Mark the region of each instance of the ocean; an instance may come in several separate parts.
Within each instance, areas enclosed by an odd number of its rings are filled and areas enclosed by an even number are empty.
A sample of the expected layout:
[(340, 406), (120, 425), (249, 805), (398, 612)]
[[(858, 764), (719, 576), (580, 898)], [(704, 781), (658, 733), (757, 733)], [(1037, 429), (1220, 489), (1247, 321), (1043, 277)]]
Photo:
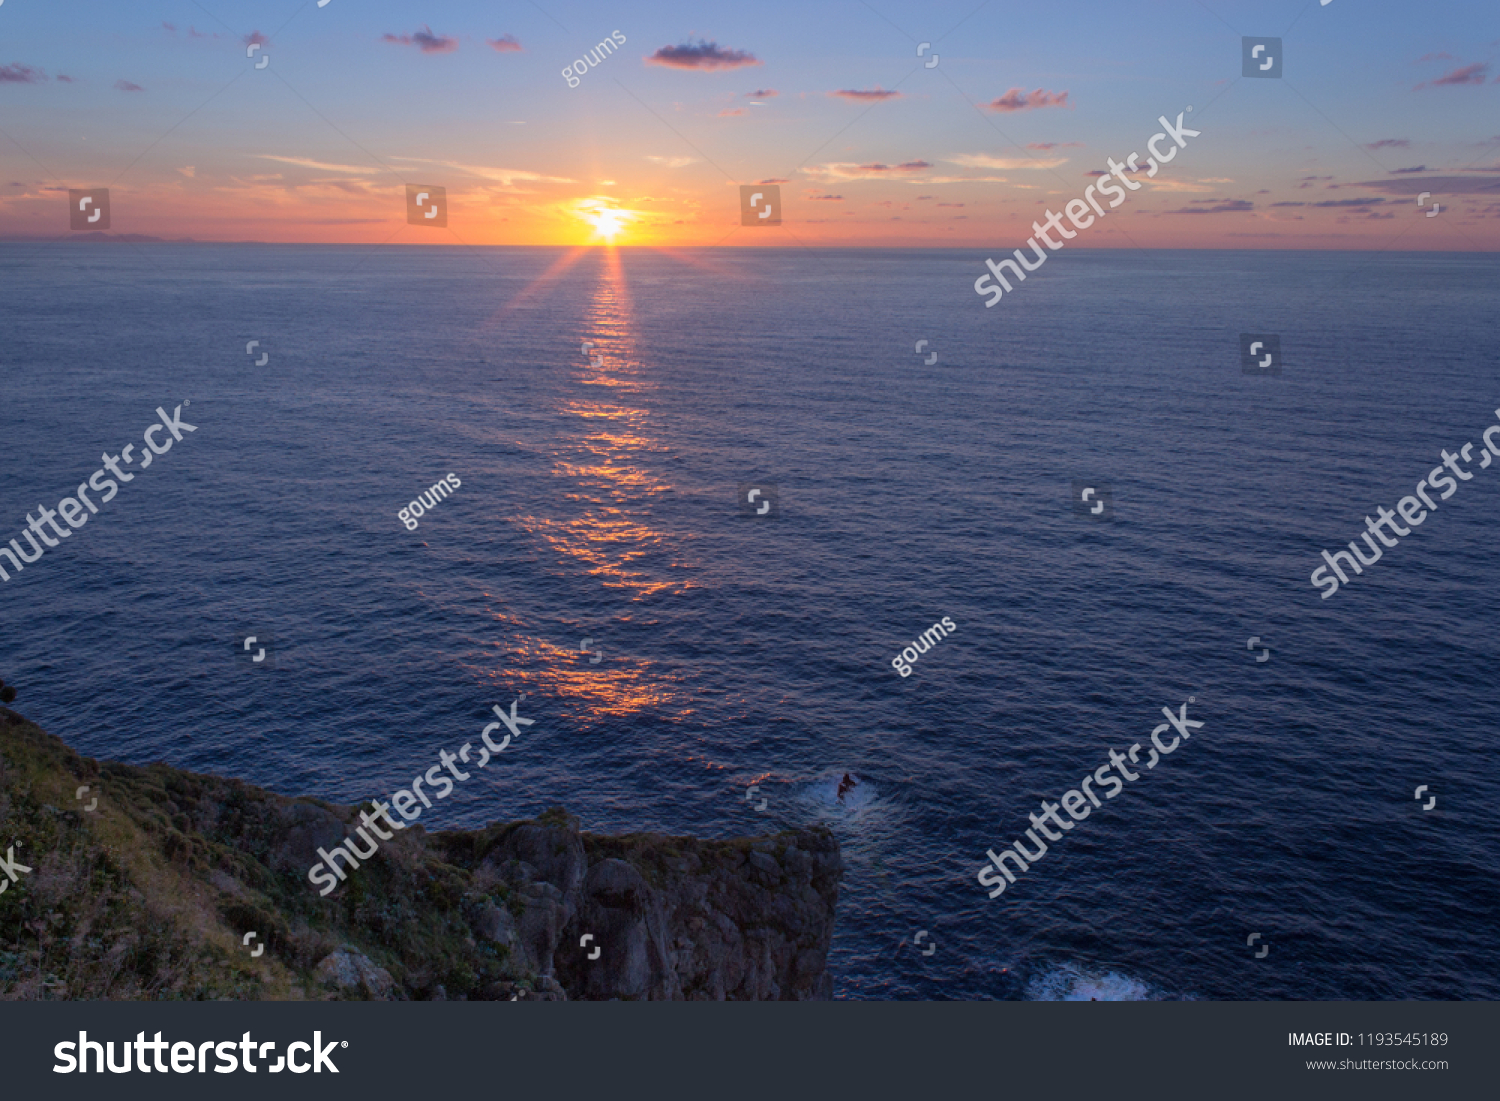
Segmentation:
[[(735, 836), (824, 820), (840, 839), (848, 866), (830, 961), (836, 998), (1494, 999), (1500, 996), (1500, 835), (1495, 831), (1500, 464), (1477, 470), (1408, 537), (1325, 601), (1308, 576), (1429, 473), (1500, 417), (1494, 330), (1500, 260), (1487, 254), (1064, 250), (989, 310), (972, 285), (998, 250), (392, 248), (66, 243), (1, 245), (0, 369), (7, 421), (0, 463), (0, 537), (17, 536), (38, 504), (53, 507), (165, 410), (196, 426), (63, 543), (0, 586), (0, 677), (21, 691), (14, 707), (86, 755), (229, 775), (284, 793), (344, 802), (389, 796), (512, 704), (534, 722), (502, 757), (422, 816), (427, 829), (470, 828), (563, 806), (593, 831)], [(1032, 828), (1027, 818), (1183, 707), (1201, 729), (1072, 829), (996, 900), (975, 879), (987, 858)], [(1242, 373), (1240, 333), (1279, 336), (1281, 376)], [(397, 512), (449, 472), (462, 484), (408, 531)], [(943, 616), (956, 627), (900, 675), (891, 662)], [(1108, 487), (1107, 519), (1074, 508), (1074, 482)], [(250, 634), (273, 642), (261, 665), (242, 650)]]

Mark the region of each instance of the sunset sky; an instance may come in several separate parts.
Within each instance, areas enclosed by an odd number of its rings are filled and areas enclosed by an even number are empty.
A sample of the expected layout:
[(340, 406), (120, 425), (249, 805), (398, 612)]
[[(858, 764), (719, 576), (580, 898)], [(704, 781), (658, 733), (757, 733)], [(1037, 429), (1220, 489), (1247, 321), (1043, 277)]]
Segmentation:
[[(531, 245), (1020, 246), (1044, 211), (1081, 195), (1111, 156), (1122, 161), (1190, 105), (1199, 137), (1075, 246), (1492, 249), (1500, 247), (1500, 11), (1494, 0), (1203, 0), (1030, 3), (933, 0), (622, 4), (380, 0), (203, 0), (0, 0), (0, 236), (66, 236), (68, 188), (110, 188), (113, 233), (225, 241)], [(738, 185), (777, 181), (785, 203), (782, 226), (741, 227)], [(1284, 77), (1258, 80), (1241, 76), (1241, 35), (1282, 36)], [(406, 224), (406, 184), (447, 188), (447, 228)], [(592, 51), (603, 60), (569, 84), (562, 72)], [(615, 53), (597, 50), (616, 31)]]

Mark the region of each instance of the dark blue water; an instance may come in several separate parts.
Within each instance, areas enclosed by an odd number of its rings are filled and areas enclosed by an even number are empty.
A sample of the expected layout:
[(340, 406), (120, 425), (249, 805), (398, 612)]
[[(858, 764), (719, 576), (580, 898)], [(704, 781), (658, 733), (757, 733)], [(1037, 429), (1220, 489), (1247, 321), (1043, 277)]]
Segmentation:
[[(972, 291), (984, 254), (970, 251), (695, 251), (80, 245), (1, 246), (0, 365), (6, 424), (0, 462), (0, 533), (8, 539), (40, 503), (52, 507), (167, 408), (197, 426), (60, 546), (0, 588), (0, 676), (22, 688), (18, 708), (88, 755), (233, 775), (275, 790), (347, 802), (388, 794), (477, 734), (497, 702), (536, 720), (513, 748), (422, 817), (427, 828), (470, 827), (564, 805), (593, 830), (733, 835), (824, 819), (839, 835), (849, 865), (831, 964), (839, 997), (1500, 998), (1496, 647), (1500, 462), (1480, 472), (1363, 576), (1325, 602), (1308, 574), (1441, 461), (1497, 420), (1495, 317), (1500, 261), (1490, 255), (1065, 251), (990, 311)], [(1148, 733), (1192, 695), (1193, 740), (1073, 830), (997, 901), (975, 882), (985, 851), (1023, 835), (1027, 815)], [(1279, 333), (1287, 362), (1280, 379), (1240, 373), (1238, 333)], [(1112, 485), (1114, 520), (1082, 520), (1068, 502), (1074, 478)], [(449, 471), (463, 484), (408, 533), (396, 512)], [(890, 661), (944, 615), (958, 626), (901, 678)], [(247, 629), (274, 635), (275, 670), (246, 666), (232, 648)], [(736, 486), (775, 484), (780, 518), (743, 518)], [(864, 782), (840, 803), (833, 785), (848, 770)], [(1248, 636), (1273, 650), (1255, 663)]]

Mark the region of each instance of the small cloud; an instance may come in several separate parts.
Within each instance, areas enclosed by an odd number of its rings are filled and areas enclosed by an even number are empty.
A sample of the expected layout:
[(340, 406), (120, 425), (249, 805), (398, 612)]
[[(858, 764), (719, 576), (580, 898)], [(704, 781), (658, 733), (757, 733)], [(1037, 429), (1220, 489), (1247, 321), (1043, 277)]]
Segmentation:
[(1390, 147), (1403, 148), (1409, 147), (1410, 143), (1409, 139), (1382, 139), (1371, 143), (1367, 143), (1365, 147), (1373, 150)]
[(523, 48), (519, 42), (513, 35), (506, 34), (496, 39), (486, 40), (488, 45), (498, 52), (522, 52)]
[(1454, 60), (1454, 56), (1442, 51), (1437, 53), (1427, 53), (1417, 60), (1421, 62), (1436, 60)]
[(163, 21), (161, 25), (165, 29), (175, 34), (177, 27), (174, 25)]
[(646, 155), (645, 160), (670, 168), (679, 168), (694, 163), (694, 158), (683, 156), (668, 157), (651, 155)]
[(1246, 200), (1192, 200), (1187, 207), (1176, 210), (1163, 212), (1169, 214), (1210, 214), (1236, 212), (1246, 212), (1254, 209), (1254, 203)]
[(1392, 174), (1409, 174), (1423, 172), (1428, 170), (1425, 165), (1408, 167), (1392, 170)]
[(217, 32), (211, 36), (202, 32), (198, 32), (194, 26), (190, 24), (188, 31), (188, 38), (206, 38), (211, 37), (218, 38)]
[(8, 66), (0, 66), (0, 83), (40, 83), (46, 81), (45, 72), (22, 64), (16, 63)]
[(741, 116), (749, 113), (743, 108), (727, 108), (722, 110), (718, 114), (719, 117), (734, 116)]
[(142, 86), (120, 78), (113, 86), (118, 90), (129, 92), (141, 92), (145, 90)]
[(1309, 204), (1304, 202), (1286, 201), (1281, 201), (1270, 204), (1271, 207), (1303, 207)]
[(1020, 87), (1014, 87), (1001, 96), (985, 105), (990, 110), (1003, 113), (1050, 107), (1072, 107), (1068, 102), (1069, 92), (1049, 92), (1039, 88), (1030, 93), (1025, 93)]
[(1026, 148), (1034, 150), (1039, 150), (1044, 151), (1062, 147), (1082, 147), (1084, 143), (1078, 142), (1069, 142), (1061, 143), (1050, 142), (1046, 143), (1028, 143)]
[(1085, 173), (1085, 176), (1092, 177), (1102, 177), (1110, 174), (1107, 170), (1099, 170), (1095, 169)]
[(1378, 197), (1374, 198), (1367, 198), (1332, 200), (1327, 200), (1308, 204), (1315, 207), (1326, 208), (1361, 207), (1387, 202), (1384, 198)]
[(60, 82), (73, 83), (77, 82), (76, 79), (64, 74), (58, 74), (55, 79)]
[(981, 154), (955, 156), (947, 159), (952, 163), (967, 167), (983, 168), (1001, 170), (1024, 169), (1051, 169), (1066, 163), (1068, 158), (993, 157)]
[(936, 205), (942, 207), (948, 207), (961, 208), (965, 206), (965, 203), (953, 203), (941, 202)]
[(770, 178), (757, 181), (758, 184), (783, 184), (791, 182), (787, 179), (781, 178)]
[(1417, 90), (1427, 87), (1452, 86), (1470, 84), (1481, 84), (1485, 83), (1488, 70), (1488, 63), (1477, 63), (1455, 69), (1431, 82), (1425, 82), (1416, 86)]
[(814, 195), (804, 196), (807, 201), (844, 201), (843, 195), (829, 195)]
[(927, 195), (916, 196), (915, 201), (932, 200), (936, 198), (935, 196)]
[(779, 93), (776, 89), (763, 89), (747, 93), (745, 98), (756, 99), (766, 99), (776, 97)]
[(448, 36), (434, 34), (429, 25), (424, 25), (422, 29), (410, 35), (400, 35), (386, 34), (382, 36), (384, 41), (404, 45), (416, 45), (423, 53), (447, 53), (457, 49), (458, 43), (456, 39)]
[(831, 96), (857, 102), (877, 102), (893, 98), (900, 98), (902, 94), (893, 90), (884, 90), (878, 87), (872, 90), (857, 90), (847, 89), (827, 93)]
[(269, 41), (268, 37), (256, 30), (249, 35), (244, 37), (243, 41), (248, 46), (254, 44), (266, 45)]
[(749, 52), (722, 47), (713, 42), (700, 40), (696, 45), (690, 41), (682, 45), (661, 47), (645, 59), (646, 63), (665, 67), (711, 71), (763, 64)]
[(184, 167), (180, 167), (176, 170), (188, 178), (194, 178), (196, 170), (194, 166), (186, 166)]

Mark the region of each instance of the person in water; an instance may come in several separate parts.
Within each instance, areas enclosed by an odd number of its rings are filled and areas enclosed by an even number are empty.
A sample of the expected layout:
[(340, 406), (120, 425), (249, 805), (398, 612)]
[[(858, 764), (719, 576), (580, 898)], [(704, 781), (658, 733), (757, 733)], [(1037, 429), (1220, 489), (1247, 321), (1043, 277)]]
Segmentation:
[(859, 783), (858, 779), (854, 777), (850, 773), (846, 772), (843, 777), (838, 786), (837, 793), (837, 798), (842, 802), (846, 793), (854, 789)]

